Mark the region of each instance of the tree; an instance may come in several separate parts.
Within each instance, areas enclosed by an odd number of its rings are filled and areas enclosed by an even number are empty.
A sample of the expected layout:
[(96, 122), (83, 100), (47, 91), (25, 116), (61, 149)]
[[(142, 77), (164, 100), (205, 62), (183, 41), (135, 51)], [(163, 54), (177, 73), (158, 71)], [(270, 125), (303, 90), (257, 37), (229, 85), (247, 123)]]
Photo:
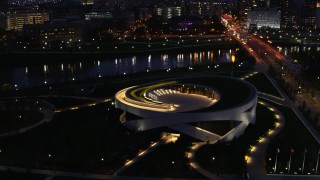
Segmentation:
[(140, 27), (136, 29), (133, 33), (133, 35), (140, 37), (145, 36), (146, 32), (144, 27)]
[(159, 37), (161, 30), (163, 30), (163, 23), (164, 21), (162, 17), (158, 15), (156, 15), (154, 14), (153, 16), (146, 21), (146, 25), (151, 36), (155, 35), (156, 33)]
[(305, 109), (306, 107), (306, 102), (304, 100), (302, 103), (302, 109)]

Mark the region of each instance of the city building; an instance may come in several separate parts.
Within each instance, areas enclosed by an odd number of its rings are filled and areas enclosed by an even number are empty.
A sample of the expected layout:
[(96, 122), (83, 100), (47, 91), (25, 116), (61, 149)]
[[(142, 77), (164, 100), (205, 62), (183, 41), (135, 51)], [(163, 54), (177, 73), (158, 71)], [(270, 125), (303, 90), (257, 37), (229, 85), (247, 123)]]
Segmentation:
[(112, 18), (112, 14), (110, 12), (106, 11), (91, 11), (93, 12), (86, 13), (85, 16), (85, 20), (97, 19)]
[(85, 6), (88, 5), (93, 5), (94, 4), (94, 0), (80, 0), (80, 3)]
[(206, 16), (211, 16), (215, 15), (219, 17), (220, 17), (221, 13), (221, 6), (222, 1), (218, 0), (196, 0), (190, 2), (189, 7), (190, 15), (203, 17)]
[(320, 1), (316, 3), (316, 23), (318, 30), (320, 28)]
[(301, 26), (311, 28), (315, 28), (316, 26), (316, 2), (313, 0), (305, 0), (302, 5), (301, 14)]
[(179, 33), (177, 34), (184, 33), (197, 34), (200, 30), (201, 29), (205, 26), (204, 21), (203, 19), (197, 16), (182, 16), (178, 17), (174, 17), (167, 21), (168, 29), (170, 32), (175, 33)]
[(279, 10), (281, 11), (281, 27), (284, 28), (297, 28), (298, 26), (298, 18), (296, 10), (297, 9), (293, 0), (285, 0), (281, 1), (279, 6), (278, 9)]
[(173, 17), (177, 16), (181, 16), (182, 11), (181, 7), (160, 7), (162, 8), (158, 7), (160, 8), (155, 8), (154, 10), (157, 15), (161, 16), (165, 19), (171, 19)]
[(244, 22), (245, 22), (247, 17), (248, 11), (251, 11), (253, 8), (253, 1), (251, 0), (239, 0), (238, 3), (238, 11), (239, 19), (243, 21)]
[(239, 18), (242, 22), (246, 22), (247, 20), (248, 11), (251, 11), (256, 8), (269, 8), (270, 6), (270, 0), (239, 0), (238, 3), (238, 10)]
[(86, 25), (84, 21), (70, 21), (67, 19), (58, 19), (60, 20), (55, 20), (48, 22), (44, 24), (29, 24), (25, 25), (24, 30), (24, 35), (31, 37), (36, 41), (40, 43), (45, 43), (45, 44), (53, 42), (55, 42), (59, 43), (59, 46), (63, 44), (64, 45), (71, 45), (75, 43), (82, 42), (83, 40), (83, 35), (86, 28)]
[(252, 11), (248, 11), (247, 19), (247, 23), (246, 27), (249, 29), (254, 28), (260, 29), (261, 28), (273, 28), (280, 29), (281, 15), (281, 13), (275, 9), (267, 8), (256, 8), (256, 9)]
[(49, 20), (49, 13), (11, 13), (7, 15), (7, 23), (6, 28), (7, 30), (11, 30), (22, 31), (25, 24), (42, 24), (47, 21)]

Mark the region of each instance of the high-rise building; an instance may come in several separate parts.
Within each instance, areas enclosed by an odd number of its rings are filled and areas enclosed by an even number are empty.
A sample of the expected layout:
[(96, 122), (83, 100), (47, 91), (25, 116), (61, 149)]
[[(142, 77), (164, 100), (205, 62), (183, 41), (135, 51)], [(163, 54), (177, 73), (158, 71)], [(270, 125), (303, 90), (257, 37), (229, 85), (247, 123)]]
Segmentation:
[(256, 8), (269, 8), (270, 6), (270, 0), (238, 0), (238, 12), (240, 20), (243, 20), (241, 21), (246, 22), (247, 14), (248, 16), (248, 11), (251, 11), (255, 9)]
[(248, 11), (251, 11), (253, 8), (253, 1), (251, 0), (239, 0), (238, 3), (238, 9), (239, 19), (243, 21), (246, 21)]
[(256, 8), (256, 9), (252, 11), (248, 11), (247, 22), (247, 28), (249, 28), (254, 27), (259, 29), (262, 28), (273, 28), (280, 29), (281, 13), (275, 9), (265, 8)]
[(43, 24), (44, 22), (49, 20), (49, 14), (47, 13), (12, 13), (7, 15), (7, 24), (6, 28), (7, 30), (11, 30), (22, 31), (25, 24)]
[(305, 0), (302, 5), (301, 18), (301, 26), (313, 28), (316, 26), (316, 2), (313, 0)]
[(320, 2), (319, 0), (316, 4), (316, 23), (318, 30), (320, 27)]
[(91, 11), (93, 12), (86, 13), (85, 16), (85, 20), (98, 19), (107, 19), (112, 18), (112, 14), (110, 12), (106, 11)]
[(155, 8), (155, 13), (160, 16), (161, 16), (165, 19), (169, 19), (176, 16), (181, 16), (181, 11), (182, 13), (181, 7), (165, 7), (161, 8)]
[(221, 13), (221, 5), (222, 1), (220, 0), (194, 0), (189, 3), (190, 13), (190, 15), (199, 16), (211, 16), (215, 15), (220, 17)]
[(284, 28), (297, 28), (298, 24), (298, 18), (296, 10), (297, 8), (295, 2), (294, 4), (294, 0), (284, 0), (282, 1), (281, 1), (279, 6), (281, 6), (277, 8), (281, 11), (281, 17), (282, 25), (280, 25)]

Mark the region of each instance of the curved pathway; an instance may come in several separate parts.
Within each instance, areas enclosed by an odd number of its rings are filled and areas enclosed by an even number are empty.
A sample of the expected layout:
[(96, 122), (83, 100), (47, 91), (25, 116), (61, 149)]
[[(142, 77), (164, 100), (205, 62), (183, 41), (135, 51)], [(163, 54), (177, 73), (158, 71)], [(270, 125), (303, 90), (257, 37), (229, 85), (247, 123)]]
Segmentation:
[(262, 176), (266, 176), (267, 174), (265, 167), (266, 163), (265, 162), (265, 156), (266, 150), (271, 140), (272, 139), (280, 132), (283, 127), (285, 123), (285, 119), (281, 112), (273, 106), (271, 104), (264, 102), (260, 101), (259, 104), (266, 106), (270, 109), (269, 110), (273, 111), (278, 121), (274, 129), (269, 131), (269, 132), (265, 137), (261, 137), (256, 145), (252, 146), (251, 149), (250, 153), (248, 156), (247, 165), (247, 169), (250, 176), (254, 178), (261, 178)]
[[(39, 111), (42, 115), (43, 113), (43, 119), (38, 122), (26, 127), (21, 128), (19, 129), (4, 133), (0, 134), (0, 138), (14, 135), (18, 135), (24, 133), (33, 129), (45, 123), (46, 123), (50, 122), (53, 118), (54, 114), (54, 112), (52, 108), (39, 108)], [(21, 110), (32, 110), (32, 109), (27, 107), (23, 109)], [(46, 104), (53, 105), (49, 103), (45, 101)], [(2, 110), (6, 110), (7, 109), (2, 107)]]
[[(271, 131), (269, 133), (266, 137), (261, 138), (258, 143), (254, 146), (249, 155), (247, 162), (247, 166), (248, 172), (251, 177), (258, 178), (262, 178), (267, 176), (264, 159), (266, 150), (271, 139), (275, 137), (276, 134), (280, 132), (280, 131), (284, 125), (285, 120), (284, 117), (279, 110), (278, 110), (273, 106), (268, 103), (260, 101), (259, 100), (259, 104), (266, 106), (272, 111), (274, 112), (279, 122), (277, 123), (275, 128)], [(202, 146), (206, 144), (207, 143), (201, 142), (199, 143), (194, 143), (191, 149), (188, 153), (187, 155), (190, 162), (190, 165), (197, 171), (206, 177), (210, 179), (216, 179), (218, 178), (216, 174), (211, 173), (204, 169), (196, 162), (195, 157), (195, 152)], [(229, 179), (230, 178), (239, 178), (238, 176), (234, 175), (227, 175)]]
[[(59, 96), (53, 95), (55, 96), (51, 96), (47, 95), (49, 96), (37, 96), (37, 98), (53, 97), (62, 98), (71, 98), (80, 99), (91, 100), (95, 102), (93, 103), (88, 103), (80, 105), (63, 108), (59, 109), (55, 109), (55, 106), (49, 102), (45, 100), (39, 100), (44, 104), (48, 106), (49, 108), (44, 107), (40, 107), (39, 110), (44, 116), (42, 120), (36, 123), (29, 126), (12, 131), (0, 134), (0, 138), (9, 136), (18, 135), (24, 133), (33, 129), (45, 123), (46, 123), (50, 122), (53, 118), (55, 113), (61, 112), (69, 110), (75, 110), (80, 108), (94, 106), (98, 104), (108, 102), (113, 100), (110, 98), (92, 98), (73, 96)], [(14, 100), (21, 99), (26, 99), (26, 97), (14, 97), (10, 98), (6, 97), (6, 99), (10, 100), (10, 99)], [(26, 107), (22, 109), (25, 110), (33, 110), (29, 107)], [(0, 109), (5, 110), (6, 110), (5, 106), (0, 106)]]

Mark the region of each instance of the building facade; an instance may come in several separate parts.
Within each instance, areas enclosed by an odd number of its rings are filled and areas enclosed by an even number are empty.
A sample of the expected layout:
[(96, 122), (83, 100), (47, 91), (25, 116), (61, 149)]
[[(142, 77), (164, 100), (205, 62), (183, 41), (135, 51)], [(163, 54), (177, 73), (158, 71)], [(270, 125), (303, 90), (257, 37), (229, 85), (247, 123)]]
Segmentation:
[(85, 20), (98, 19), (105, 19), (112, 18), (112, 14), (110, 12), (104, 11), (106, 12), (100, 11), (95, 11), (87, 13), (85, 15)]
[(7, 15), (7, 24), (6, 29), (9, 30), (23, 31), (23, 26), (27, 24), (42, 24), (47, 21), (49, 21), (49, 13), (11, 13)]
[(303, 4), (302, 3), (301, 17), (301, 21), (300, 19), (301, 25), (302, 27), (309, 28), (315, 28), (316, 26), (316, 5), (317, 3), (313, 0), (305, 0)]
[(177, 16), (181, 16), (182, 12), (182, 11), (181, 7), (164, 7), (160, 8), (155, 8), (155, 10), (154, 10), (157, 15), (161, 16), (165, 19), (171, 19), (173, 17)]
[(298, 28), (298, 18), (296, 10), (297, 9), (293, 0), (284, 0), (280, 2), (280, 7), (277, 8), (281, 11), (281, 18), (282, 24), (280, 25), (284, 28)]
[(216, 15), (220, 17), (221, 13), (221, 6), (222, 1), (218, 0), (194, 0), (196, 1), (191, 1), (189, 5), (190, 9), (190, 15), (203, 17), (204, 16), (211, 16)]
[(316, 3), (316, 23), (318, 30), (320, 28), (320, 1)]
[(256, 29), (265, 28), (271, 28), (280, 29), (281, 15), (281, 13), (275, 9), (265, 8), (257, 8), (257, 9), (252, 11), (248, 11), (247, 20), (247, 25), (246, 25), (248, 29), (253, 28), (258, 28)]
[(86, 27), (86, 23), (82, 21), (80, 21), (70, 22), (64, 19), (62, 20), (57, 20), (43, 24), (31, 24), (25, 25), (24, 32), (25, 35), (33, 38), (39, 42), (47, 43), (54, 42), (61, 42), (61, 44), (70, 45), (83, 41), (83, 37), (84, 31)]

